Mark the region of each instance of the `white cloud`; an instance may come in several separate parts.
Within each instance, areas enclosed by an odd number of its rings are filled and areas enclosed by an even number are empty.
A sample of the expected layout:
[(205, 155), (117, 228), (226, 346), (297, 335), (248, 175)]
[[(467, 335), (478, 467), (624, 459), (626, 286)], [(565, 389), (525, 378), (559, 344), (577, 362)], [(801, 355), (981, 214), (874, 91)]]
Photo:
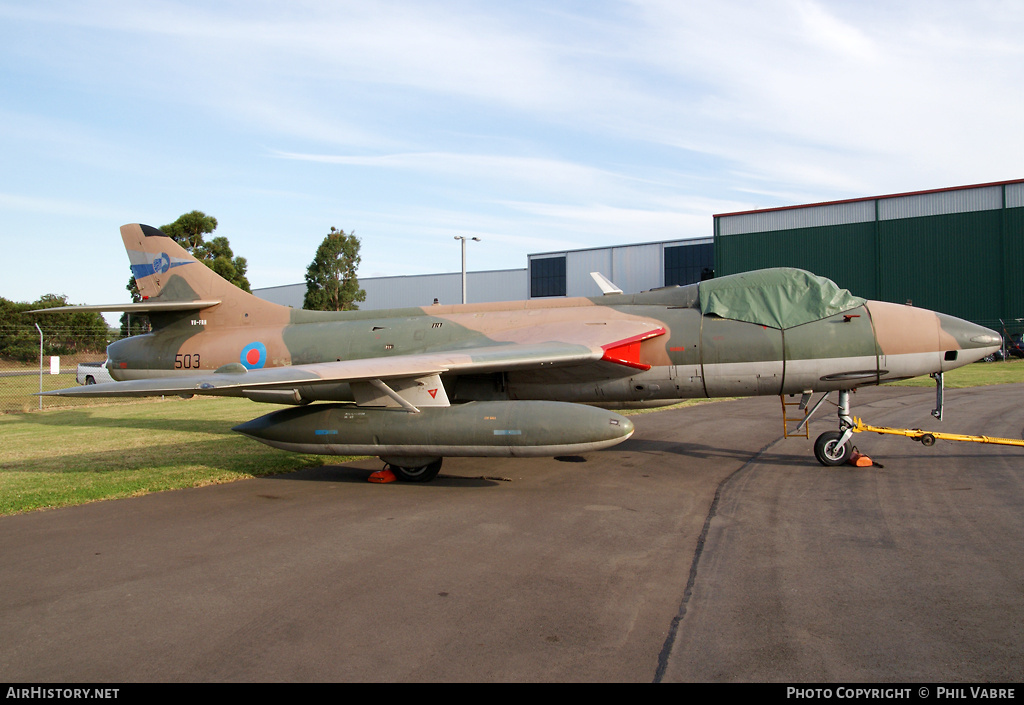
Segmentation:
[(0, 0), (0, 76), (6, 88), (0, 135), (6, 161), (0, 184), (0, 210), (107, 218), (119, 202), (132, 209), (112, 222), (167, 217), (198, 207), (217, 215), (236, 249), (258, 267), (260, 246), (274, 253), (273, 267), (302, 273), (311, 255), (302, 249), (327, 225), (358, 226), (375, 269), (429, 272), (452, 259), (440, 243), (461, 232), (485, 236), (490, 244), (475, 256), (502, 264), (554, 248), (710, 234), (712, 213), (1020, 177), (1024, 135), (1017, 124), (1024, 108), (1024, 5), (1016, 3), (905, 2), (901, 3), (794, 0), (701, 3), (643, 0), (586, 4), (532, 2), (484, 5), (459, 0), (359, 2), (118, 2), (103, 0), (27, 4)]

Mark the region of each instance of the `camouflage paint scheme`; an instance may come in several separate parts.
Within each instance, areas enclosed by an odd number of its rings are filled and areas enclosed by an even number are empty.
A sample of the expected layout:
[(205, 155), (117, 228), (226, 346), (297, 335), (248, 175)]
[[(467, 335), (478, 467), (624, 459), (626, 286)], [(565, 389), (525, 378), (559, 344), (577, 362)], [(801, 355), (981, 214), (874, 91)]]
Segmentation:
[[(144, 302), (132, 305), (90, 306), (92, 310), (147, 312), (154, 332), (112, 343), (106, 363), (115, 382), (53, 393), (92, 396), (221, 395), (300, 405), (315, 401), (355, 402), (357, 406), (321, 405), (275, 413), (236, 429), (279, 447), (305, 452), (372, 453), (411, 468), (446, 455), (548, 455), (607, 446), (625, 439), (633, 430), (626, 418), (582, 404), (616, 406), (700, 397), (790, 394), (841, 390), (948, 370), (978, 360), (999, 347), (999, 336), (989, 329), (924, 309), (848, 297), (845, 310), (798, 326), (780, 328), (702, 313), (699, 284), (591, 298), (560, 298), (489, 304), (439, 305), (382, 311), (320, 312), (291, 309), (264, 301), (229, 284), (155, 228), (132, 223), (120, 229)], [(462, 440), (515, 409), (515, 423), (493, 446)], [(369, 435), (347, 431), (338, 418), (355, 409), (378, 431)], [(411, 418), (424, 411), (446, 430), (429, 443), (411, 429), (428, 417)], [(742, 275), (714, 280), (717, 284), (744, 286)], [(784, 280), (801, 270), (761, 270)]]

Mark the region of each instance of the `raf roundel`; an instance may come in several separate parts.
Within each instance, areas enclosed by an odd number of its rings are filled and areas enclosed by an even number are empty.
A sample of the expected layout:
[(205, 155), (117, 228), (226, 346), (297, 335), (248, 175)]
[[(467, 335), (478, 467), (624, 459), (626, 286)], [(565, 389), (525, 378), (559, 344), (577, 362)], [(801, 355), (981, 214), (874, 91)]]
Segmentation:
[(267, 353), (265, 345), (260, 342), (252, 342), (244, 347), (241, 351), (240, 356), (240, 363), (248, 369), (258, 369), (263, 368), (266, 362)]

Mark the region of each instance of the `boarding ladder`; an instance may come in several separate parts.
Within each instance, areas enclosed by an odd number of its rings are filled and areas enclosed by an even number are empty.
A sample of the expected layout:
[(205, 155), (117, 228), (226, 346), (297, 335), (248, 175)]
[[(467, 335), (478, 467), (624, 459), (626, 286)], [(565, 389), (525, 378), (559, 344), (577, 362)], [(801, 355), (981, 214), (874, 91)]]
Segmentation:
[[(809, 426), (806, 422), (809, 414), (808, 406), (811, 396), (811, 392), (804, 392), (799, 401), (787, 401), (787, 395), (780, 395), (783, 414), (783, 426), (784, 438), (798, 437), (809, 438)], [(799, 411), (793, 412), (794, 406)], [(796, 412), (795, 416), (789, 415)]]

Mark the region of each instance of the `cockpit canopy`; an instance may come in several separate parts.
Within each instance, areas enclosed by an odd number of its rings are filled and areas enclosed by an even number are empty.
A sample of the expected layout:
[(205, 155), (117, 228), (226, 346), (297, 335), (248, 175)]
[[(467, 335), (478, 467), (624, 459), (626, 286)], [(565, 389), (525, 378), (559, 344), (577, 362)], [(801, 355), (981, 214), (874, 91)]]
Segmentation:
[(699, 303), (702, 314), (753, 323), (779, 329), (786, 329), (829, 317), (863, 305), (866, 300), (840, 288), (830, 280), (797, 268), (770, 268), (721, 277), (699, 282)]

